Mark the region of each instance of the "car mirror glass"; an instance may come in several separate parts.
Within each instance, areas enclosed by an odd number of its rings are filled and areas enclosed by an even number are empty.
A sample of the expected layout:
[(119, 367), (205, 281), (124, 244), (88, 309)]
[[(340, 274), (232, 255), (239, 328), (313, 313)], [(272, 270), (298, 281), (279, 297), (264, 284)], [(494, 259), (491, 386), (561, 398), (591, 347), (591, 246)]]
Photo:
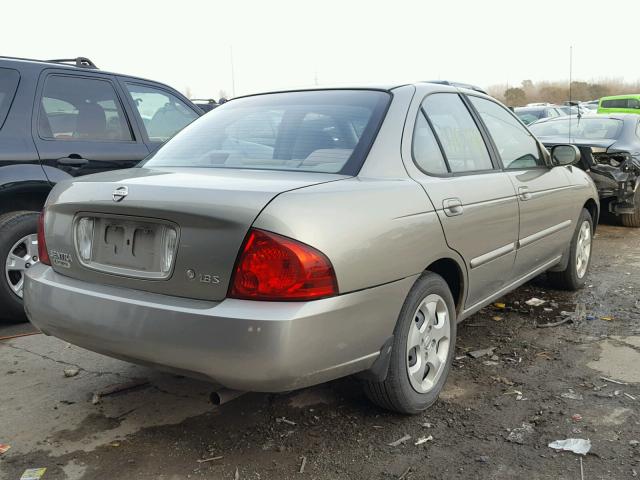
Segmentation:
[(579, 161), (581, 156), (579, 150), (576, 146), (572, 145), (557, 145), (552, 148), (551, 154), (552, 160), (554, 165), (562, 166), (567, 165), (571, 165)]

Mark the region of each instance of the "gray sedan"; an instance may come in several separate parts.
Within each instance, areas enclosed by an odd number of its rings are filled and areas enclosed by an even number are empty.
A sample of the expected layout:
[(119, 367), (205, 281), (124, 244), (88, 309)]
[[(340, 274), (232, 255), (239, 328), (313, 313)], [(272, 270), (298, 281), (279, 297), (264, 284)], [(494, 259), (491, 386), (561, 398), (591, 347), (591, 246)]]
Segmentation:
[(137, 168), (77, 178), (56, 185), (40, 219), (39, 246), (41, 263), (29, 269), (25, 285), (26, 314), (43, 332), (107, 355), (208, 380), (234, 391), (287, 391), (358, 373), (369, 396), (377, 405), (412, 414), (431, 406), (444, 386), (454, 353), (457, 323), (497, 298), (544, 271), (559, 288), (576, 289), (584, 284), (591, 253), (591, 240), (599, 210), (598, 195), (587, 173), (569, 166), (580, 154), (574, 146), (556, 145), (549, 154), (507, 108), (478, 91), (427, 82), (371, 88), (327, 89), (270, 93), (234, 99), (191, 124)]

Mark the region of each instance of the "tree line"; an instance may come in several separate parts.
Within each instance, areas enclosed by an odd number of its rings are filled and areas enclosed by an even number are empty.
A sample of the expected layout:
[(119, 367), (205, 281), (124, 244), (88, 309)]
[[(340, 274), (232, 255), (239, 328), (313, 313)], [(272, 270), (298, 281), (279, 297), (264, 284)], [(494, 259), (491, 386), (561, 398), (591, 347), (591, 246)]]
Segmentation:
[[(535, 83), (530, 80), (523, 80), (520, 86), (514, 86), (503, 84), (489, 86), (487, 90), (490, 95), (500, 100), (508, 106), (512, 107), (523, 106), (529, 103), (546, 102), (557, 104), (562, 104), (569, 99), (569, 83), (560, 81), (546, 81)], [(586, 101), (598, 99), (603, 96), (640, 93), (640, 80), (635, 82), (628, 82), (618, 79), (609, 79), (595, 82), (571, 81), (571, 100), (576, 101)]]

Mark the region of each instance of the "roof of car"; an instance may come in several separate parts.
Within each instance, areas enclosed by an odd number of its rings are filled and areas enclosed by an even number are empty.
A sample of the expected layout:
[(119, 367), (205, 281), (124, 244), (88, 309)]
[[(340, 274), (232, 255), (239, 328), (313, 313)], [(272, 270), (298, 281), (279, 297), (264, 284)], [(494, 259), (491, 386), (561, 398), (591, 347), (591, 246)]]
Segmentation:
[[(156, 81), (132, 75), (103, 70), (98, 67), (86, 57), (77, 57), (72, 59), (50, 60), (42, 60), (23, 58), (18, 57), (0, 56), (0, 61), (7, 61), (11, 63), (18, 63), (41, 66), (43, 68), (52, 68), (67, 69), (75, 71), (97, 71), (104, 74), (137, 79), (155, 83), (159, 83)], [(90, 63), (88, 64), (81, 64), (82, 60)], [(67, 62), (75, 62), (75, 64), (69, 63)]]
[(260, 91), (234, 97), (236, 99), (268, 94), (310, 91), (335, 90), (370, 90), (385, 91), (389, 92), (395, 89), (409, 85), (422, 86), (430, 85), (436, 88), (448, 91), (455, 91), (460, 90), (469, 93), (478, 93), (488, 95), (480, 88), (472, 85), (445, 81), (415, 81), (417, 82), (394, 83), (374, 83), (321, 85), (311, 86), (305, 86), (293, 88), (287, 88), (278, 90)]

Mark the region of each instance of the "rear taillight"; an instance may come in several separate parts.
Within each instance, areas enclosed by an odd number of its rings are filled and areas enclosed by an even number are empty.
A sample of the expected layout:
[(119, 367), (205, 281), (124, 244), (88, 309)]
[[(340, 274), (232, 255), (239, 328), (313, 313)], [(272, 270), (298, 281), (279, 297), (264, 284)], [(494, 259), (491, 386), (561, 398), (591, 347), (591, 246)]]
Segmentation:
[(38, 249), (38, 256), (40, 262), (47, 265), (51, 265), (51, 264), (46, 244), (45, 237), (44, 223), (45, 217), (45, 210), (42, 210), (39, 215), (38, 220), (38, 229), (37, 233)]
[(233, 298), (274, 301), (297, 301), (317, 299), (337, 295), (338, 291), (336, 278), (332, 265), (326, 256), (314, 248), (295, 240), (262, 230), (252, 229), (246, 239), (239, 256), (228, 295)]

